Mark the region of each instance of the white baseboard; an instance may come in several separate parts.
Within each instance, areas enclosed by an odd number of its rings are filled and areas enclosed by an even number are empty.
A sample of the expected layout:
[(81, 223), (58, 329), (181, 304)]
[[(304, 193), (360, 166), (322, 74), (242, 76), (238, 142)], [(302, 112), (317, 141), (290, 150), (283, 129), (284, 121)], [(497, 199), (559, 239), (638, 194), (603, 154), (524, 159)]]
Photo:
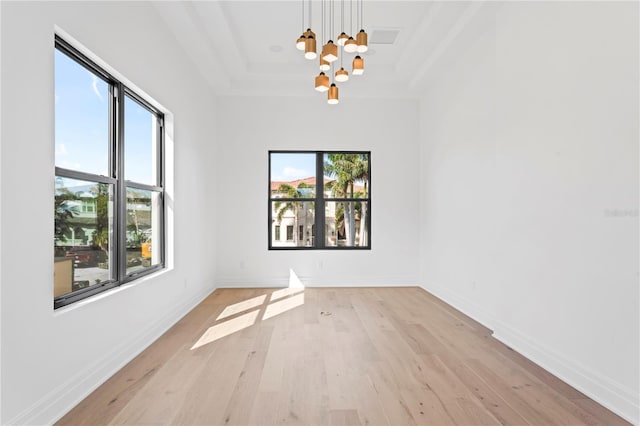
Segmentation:
[(477, 321), (492, 331), (495, 330), (495, 324), (496, 319), (492, 313), (486, 311), (476, 304), (475, 303), (452, 292), (445, 287), (430, 282), (429, 286), (421, 285), (420, 287), (460, 311)]
[(150, 345), (165, 332), (216, 289), (205, 290), (171, 310), (160, 320), (133, 336), (57, 387), (35, 403), (7, 422), (11, 425), (40, 425), (53, 424), (102, 384)]
[[(416, 277), (388, 276), (378, 276), (374, 278), (350, 278), (343, 280), (324, 280), (309, 276), (299, 275), (298, 277), (301, 283), (307, 287), (418, 287)], [(256, 278), (248, 277), (244, 278), (226, 277), (218, 277), (216, 283), (218, 288), (268, 288), (289, 287), (289, 278)]]
[[(218, 288), (272, 288), (289, 287), (289, 279), (287, 278), (252, 279), (222, 278), (216, 278), (216, 284)], [(305, 283), (305, 277), (300, 277), (301, 281)]]
[(492, 336), (592, 399), (626, 420), (636, 425), (640, 425), (640, 396), (631, 389), (580, 365), (525, 335), (470, 301), (453, 293), (441, 285), (430, 283), (422, 288), (494, 331)]
[(502, 342), (592, 399), (631, 423), (640, 425), (640, 418), (638, 414), (640, 409), (639, 396), (631, 389), (613, 381), (606, 377), (560, 355), (548, 347), (544, 346), (522, 334), (518, 331), (505, 324), (500, 324), (494, 331), (493, 337)]

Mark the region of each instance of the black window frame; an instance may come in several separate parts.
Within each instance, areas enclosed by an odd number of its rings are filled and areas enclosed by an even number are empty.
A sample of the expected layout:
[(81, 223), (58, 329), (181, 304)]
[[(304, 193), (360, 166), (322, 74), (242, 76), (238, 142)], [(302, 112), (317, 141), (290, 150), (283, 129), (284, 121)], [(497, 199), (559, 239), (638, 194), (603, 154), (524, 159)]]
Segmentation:
[[(165, 268), (166, 256), (166, 230), (165, 154), (164, 115), (161, 111), (58, 35), (55, 35), (54, 50), (58, 50), (109, 85), (109, 165), (108, 176), (101, 175), (55, 166), (55, 178), (59, 177), (83, 180), (94, 183), (102, 183), (113, 185), (113, 237), (109, 249), (114, 278), (54, 298), (54, 310), (131, 282)], [(127, 188), (156, 192), (159, 196), (158, 205), (159, 241), (153, 241), (153, 250), (159, 252), (159, 262), (140, 271), (127, 274), (127, 243), (126, 239), (127, 217)], [(155, 185), (125, 180), (125, 162), (124, 146), (125, 118), (125, 100), (126, 96), (156, 116), (157, 155), (155, 159), (157, 173)]]
[[(371, 151), (345, 150), (268, 150), (268, 157), (267, 184), (268, 188), (267, 204), (268, 218), (268, 251), (293, 250), (372, 250), (372, 238), (371, 219), (372, 215), (371, 194)], [(303, 198), (272, 198), (271, 181), (271, 154), (312, 154), (316, 156), (315, 172), (316, 180), (315, 197)], [(325, 154), (354, 154), (367, 155), (368, 161), (368, 183), (367, 196), (358, 198), (340, 197), (324, 197), (324, 158)], [(366, 246), (331, 246), (325, 244), (325, 205), (329, 202), (367, 202), (366, 224), (368, 235)], [(311, 245), (297, 246), (273, 246), (272, 241), (273, 210), (272, 203), (276, 201), (309, 202), (314, 203), (314, 220), (312, 226), (313, 236)]]

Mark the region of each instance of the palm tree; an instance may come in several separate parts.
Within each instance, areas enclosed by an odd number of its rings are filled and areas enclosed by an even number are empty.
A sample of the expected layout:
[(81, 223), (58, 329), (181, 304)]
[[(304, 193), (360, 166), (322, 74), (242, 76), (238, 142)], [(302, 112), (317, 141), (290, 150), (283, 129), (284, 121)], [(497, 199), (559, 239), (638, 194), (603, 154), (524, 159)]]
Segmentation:
[[(357, 181), (364, 181), (365, 195), (366, 196), (368, 177), (368, 159), (366, 154), (328, 154), (329, 161), (325, 162), (324, 169), (327, 175), (337, 179), (332, 188), (332, 192), (335, 197), (342, 197), (354, 199), (355, 193), (354, 186)], [(347, 246), (355, 246), (355, 223), (356, 203), (344, 201), (344, 222), (346, 241)], [(361, 203), (360, 228), (360, 245), (365, 245), (367, 240), (366, 231), (366, 214), (367, 212), (366, 203)]]
[(94, 195), (96, 204), (96, 228), (93, 234), (93, 239), (92, 244), (99, 247), (105, 254), (108, 258), (109, 252), (110, 227), (109, 218), (109, 206), (110, 196), (109, 185), (98, 183), (89, 191)]
[[(275, 201), (274, 206), (278, 223), (281, 223), (285, 213), (290, 210), (294, 213), (294, 242), (297, 246), (298, 236), (298, 219), (301, 202), (297, 201)], [(299, 190), (287, 184), (281, 184), (276, 191), (282, 195), (282, 198), (292, 199), (303, 198)], [(303, 182), (297, 187), (308, 187)]]
[[(351, 158), (352, 154), (345, 154), (336, 153), (327, 155), (329, 161), (325, 162), (324, 169), (325, 173), (336, 180), (332, 187), (332, 195), (335, 197), (348, 197), (348, 192), (352, 179), (352, 167)], [(351, 207), (351, 203), (345, 201), (344, 205), (343, 221), (345, 230), (346, 246), (352, 246), (355, 238), (355, 215)]]
[[(369, 164), (367, 154), (358, 154), (355, 162), (354, 173), (354, 177), (356, 181), (362, 181), (363, 183), (364, 191), (363, 198), (367, 198), (368, 194)], [(368, 243), (368, 238), (367, 217), (368, 207), (367, 202), (361, 202), (359, 242), (359, 246), (366, 246)]]
[(64, 235), (71, 231), (70, 220), (80, 213), (77, 205), (74, 201), (79, 198), (66, 188), (62, 187), (56, 190), (54, 206), (54, 233), (55, 239), (62, 242), (66, 241), (66, 236)]

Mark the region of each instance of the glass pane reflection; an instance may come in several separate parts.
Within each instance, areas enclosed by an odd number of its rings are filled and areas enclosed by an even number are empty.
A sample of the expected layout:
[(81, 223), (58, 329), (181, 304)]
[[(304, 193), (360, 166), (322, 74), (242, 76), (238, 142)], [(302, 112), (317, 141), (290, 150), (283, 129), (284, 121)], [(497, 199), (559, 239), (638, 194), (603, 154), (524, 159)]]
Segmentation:
[(112, 279), (112, 265), (110, 259), (110, 250), (113, 233), (113, 189), (112, 185), (67, 178), (56, 177), (54, 208), (54, 255), (55, 259), (54, 280), (54, 297), (55, 297)]
[(161, 251), (160, 226), (159, 215), (161, 198), (158, 192), (127, 187), (126, 228), (126, 261), (127, 265), (126, 273), (130, 274), (142, 271), (147, 268), (160, 263), (161, 259), (160, 255)]

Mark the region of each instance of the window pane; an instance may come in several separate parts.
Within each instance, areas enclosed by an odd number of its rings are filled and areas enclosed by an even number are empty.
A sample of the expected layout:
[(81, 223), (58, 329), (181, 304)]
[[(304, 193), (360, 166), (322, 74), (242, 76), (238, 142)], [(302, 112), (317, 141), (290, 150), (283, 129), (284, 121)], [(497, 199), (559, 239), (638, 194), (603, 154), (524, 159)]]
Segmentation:
[(159, 192), (138, 189), (127, 187), (126, 247), (126, 261), (127, 265), (126, 274), (136, 273), (161, 262), (161, 231), (160, 218), (161, 200)]
[(367, 198), (369, 189), (369, 154), (362, 154), (328, 153), (324, 155), (324, 180), (325, 178), (324, 194), (325, 198)]
[(109, 87), (108, 83), (60, 51), (55, 49), (55, 164), (59, 167), (101, 175), (109, 176)]
[[(312, 247), (314, 244), (313, 226), (315, 218), (315, 212), (314, 201), (298, 202), (272, 201), (272, 241), (271, 243), (273, 247)], [(282, 227), (287, 233), (279, 231)]]
[(313, 153), (271, 153), (270, 160), (271, 167), (270, 174), (271, 198), (310, 198), (315, 197), (316, 180), (315, 176), (316, 168), (316, 155)]
[(352, 202), (325, 202), (325, 243), (327, 247), (364, 247), (368, 246), (369, 232), (367, 223), (368, 207), (368, 203), (363, 201), (356, 201)]
[(151, 111), (144, 107), (128, 96), (125, 96), (125, 118), (124, 122), (125, 132), (124, 140), (125, 152), (125, 180), (153, 185), (158, 184), (157, 155), (157, 117)]
[(113, 186), (109, 185), (67, 178), (56, 177), (54, 209), (55, 226), (54, 241), (55, 268), (54, 287), (54, 296), (57, 297), (73, 291), (109, 280), (113, 277), (110, 259), (110, 249), (113, 236)]

